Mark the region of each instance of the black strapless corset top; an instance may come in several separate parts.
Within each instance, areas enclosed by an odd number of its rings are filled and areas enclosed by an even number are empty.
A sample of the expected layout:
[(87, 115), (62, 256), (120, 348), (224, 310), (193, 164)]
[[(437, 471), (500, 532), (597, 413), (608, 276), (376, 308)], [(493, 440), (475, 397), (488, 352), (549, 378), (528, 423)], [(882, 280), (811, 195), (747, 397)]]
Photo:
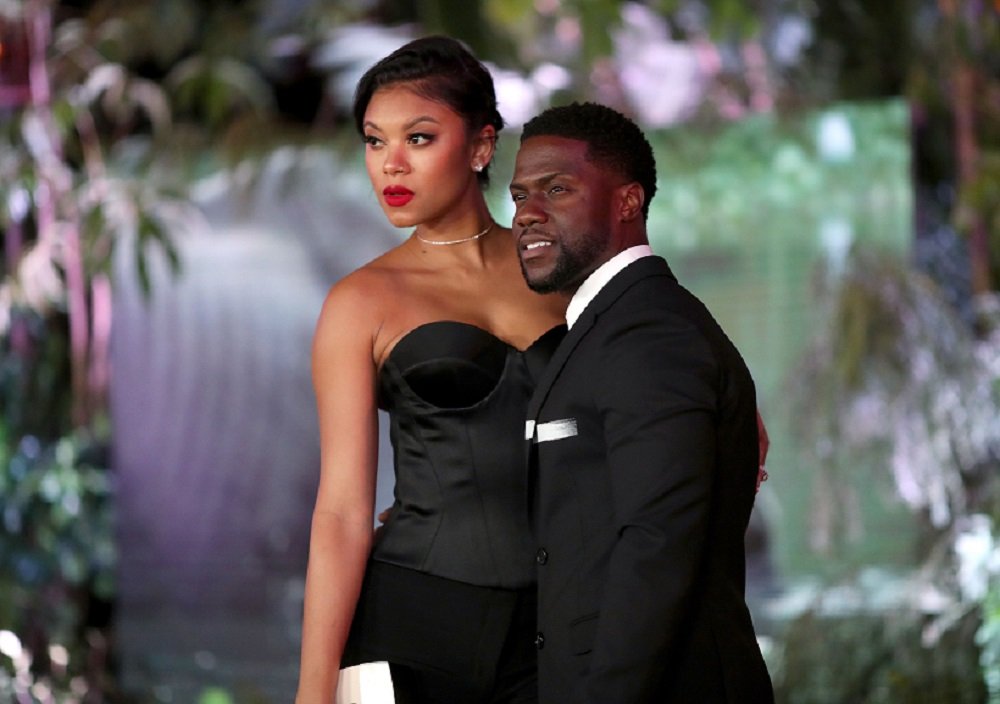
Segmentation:
[[(379, 378), (395, 372), (400, 376), (413, 395), (431, 406), (443, 409), (456, 409), (470, 407), (485, 401), (502, 380), (510, 356), (521, 357), (525, 365), (525, 370), (533, 381), (539, 375), (565, 332), (565, 326), (557, 326), (543, 335), (522, 352), (483, 328), (471, 324), (454, 321), (437, 321), (418, 326), (403, 336), (389, 354)], [(386, 384), (380, 384), (381, 406), (389, 411), (393, 400)]]
[(474, 584), (513, 588), (529, 585), (534, 579), (534, 553), (527, 523), (526, 475), (523, 434), (527, 405), (537, 379), (565, 331), (564, 325), (552, 329), (525, 350), (519, 350), (484, 329), (470, 324), (453, 321), (439, 321), (418, 326), (399, 341), (385, 360), (378, 379), (380, 406), (389, 412), (396, 481), (394, 507), (373, 551), (374, 559)]

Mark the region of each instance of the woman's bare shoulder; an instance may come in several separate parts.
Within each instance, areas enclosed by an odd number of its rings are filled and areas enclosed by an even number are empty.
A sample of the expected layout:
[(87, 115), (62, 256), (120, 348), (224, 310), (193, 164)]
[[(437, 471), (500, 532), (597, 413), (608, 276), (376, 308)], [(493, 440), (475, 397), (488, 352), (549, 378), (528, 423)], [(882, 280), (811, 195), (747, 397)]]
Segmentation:
[(401, 294), (399, 257), (392, 250), (348, 274), (333, 284), (328, 291), (319, 317), (317, 329), (318, 334), (329, 328), (337, 329), (349, 334), (364, 334), (370, 338), (375, 336), (392, 307), (394, 301), (398, 300)]
[(327, 294), (327, 301), (336, 305), (342, 302), (352, 306), (362, 304), (376, 302), (379, 297), (396, 286), (397, 274), (401, 267), (398, 246), (374, 259), (341, 278), (331, 286)]

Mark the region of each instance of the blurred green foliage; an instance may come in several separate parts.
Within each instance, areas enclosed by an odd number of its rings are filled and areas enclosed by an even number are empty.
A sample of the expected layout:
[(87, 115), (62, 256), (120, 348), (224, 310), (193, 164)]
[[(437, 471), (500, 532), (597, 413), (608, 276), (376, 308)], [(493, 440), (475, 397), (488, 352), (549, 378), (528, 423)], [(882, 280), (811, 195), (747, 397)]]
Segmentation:
[(1000, 700), (1000, 579), (994, 579), (982, 605), (982, 623), (976, 634), (975, 640), (980, 649), (980, 664), (991, 704)]
[(968, 613), (938, 641), (925, 643), (924, 633), (931, 619), (911, 610), (875, 612), (840, 616), (825, 615), (809, 610), (786, 626), (782, 635), (782, 654), (779, 663), (771, 663), (777, 701), (781, 704), (944, 704), (982, 704), (987, 699), (979, 667), (979, 654), (973, 638), (978, 622), (977, 614)]
[[(810, 214), (841, 212), (853, 217), (871, 210), (903, 218), (895, 224), (908, 229), (912, 224), (907, 210), (913, 205), (909, 179), (910, 151), (901, 127), (907, 123), (905, 103), (897, 100), (874, 103), (835, 104), (795, 115), (755, 115), (736, 124), (692, 125), (650, 133), (658, 161), (658, 191), (651, 207), (663, 213), (663, 224), (682, 222), (684, 229), (699, 232), (699, 240), (747, 236), (738, 225), (753, 220), (763, 212), (781, 213)], [(833, 159), (823, 154), (822, 124), (836, 124), (851, 144)], [(898, 233), (888, 231), (886, 240), (894, 239)]]
[[(81, 431), (49, 441), (23, 434), (13, 444), (5, 426), (0, 423), (0, 630), (16, 635), (32, 660), (27, 661), (0, 656), (0, 669), (8, 675), (0, 678), (0, 695), (10, 701), (23, 701), (30, 683), (52, 692), (96, 693), (104, 689), (109, 650), (106, 634), (110, 625), (106, 616), (115, 592), (115, 546), (113, 512), (113, 491), (106, 461), (106, 442)], [(63, 653), (61, 662), (53, 654)]]

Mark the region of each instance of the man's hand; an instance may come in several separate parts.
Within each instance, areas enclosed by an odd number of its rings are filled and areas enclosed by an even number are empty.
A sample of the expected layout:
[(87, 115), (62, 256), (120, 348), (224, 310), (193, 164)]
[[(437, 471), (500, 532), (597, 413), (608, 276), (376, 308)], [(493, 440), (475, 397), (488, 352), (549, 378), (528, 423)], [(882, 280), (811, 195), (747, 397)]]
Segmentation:
[(761, 484), (768, 479), (768, 474), (765, 468), (766, 457), (769, 449), (769, 439), (765, 425), (758, 408), (757, 415), (757, 419), (759, 446), (759, 466), (756, 487), (756, 491), (759, 491)]
[(391, 515), (392, 511), (392, 505), (378, 513), (377, 518), (379, 525), (374, 530), (375, 537), (377, 538)]

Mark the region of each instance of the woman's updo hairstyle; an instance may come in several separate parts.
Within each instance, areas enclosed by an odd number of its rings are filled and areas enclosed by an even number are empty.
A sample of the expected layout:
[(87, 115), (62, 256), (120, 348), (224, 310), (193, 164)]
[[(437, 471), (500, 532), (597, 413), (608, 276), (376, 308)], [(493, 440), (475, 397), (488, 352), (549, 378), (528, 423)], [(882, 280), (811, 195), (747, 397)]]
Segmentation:
[[(488, 125), (492, 125), (498, 133), (504, 125), (498, 110), (493, 81), (488, 71), (461, 42), (447, 36), (429, 36), (411, 41), (379, 61), (366, 72), (360, 80), (355, 91), (353, 110), (356, 129), (364, 136), (364, 116), (370, 101), (375, 92), (388, 86), (406, 83), (406, 87), (422, 97), (445, 104), (463, 118), (471, 134)], [(477, 175), (482, 188), (489, 184), (488, 164)]]

